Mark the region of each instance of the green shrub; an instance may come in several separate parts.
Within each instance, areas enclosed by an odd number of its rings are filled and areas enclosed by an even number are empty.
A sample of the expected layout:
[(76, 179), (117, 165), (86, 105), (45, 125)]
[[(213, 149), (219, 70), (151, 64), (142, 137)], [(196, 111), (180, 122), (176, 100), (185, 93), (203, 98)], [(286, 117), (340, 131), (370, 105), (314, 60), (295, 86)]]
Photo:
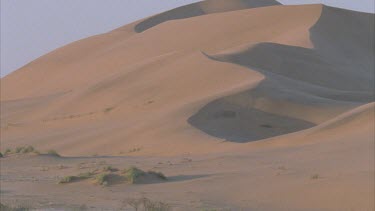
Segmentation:
[(319, 179), (321, 177), (317, 174), (315, 174), (311, 176), (311, 179)]
[(30, 153), (35, 151), (34, 147), (30, 146), (25, 146), (27, 147), (21, 147), (20, 153), (25, 154)]
[(31, 209), (23, 206), (21, 206), (12, 207), (2, 204), (1, 202), (0, 205), (0, 210), (3, 211), (27, 211)]
[(58, 183), (61, 184), (69, 183), (79, 181), (79, 177), (75, 176), (67, 176), (61, 179), (60, 180)]
[(145, 198), (135, 199), (128, 199), (123, 202), (124, 206), (124, 208), (128, 207), (132, 207), (135, 210), (155, 211), (167, 211), (171, 210), (171, 206), (166, 203), (157, 201), (153, 201), (149, 199), (144, 197)]
[[(19, 153), (23, 154), (34, 153), (38, 153), (38, 151), (36, 151), (34, 147), (29, 145), (30, 146), (22, 146), (16, 147), (16, 150), (15, 148), (14, 153), (19, 154)], [(5, 154), (9, 154), (13, 152), (12, 151), (11, 149), (6, 149)]]
[(100, 174), (96, 176), (96, 180), (97, 184), (105, 186), (111, 185), (112, 184), (112, 180), (117, 177), (121, 177), (121, 176), (109, 173), (103, 173), (101, 174)]
[(123, 171), (123, 174), (124, 172), (126, 178), (131, 184), (136, 183), (138, 178), (143, 175), (145, 174), (145, 172), (133, 166), (128, 169)]
[(11, 153), (13, 151), (11, 149), (7, 148), (4, 153), (4, 155), (7, 155)]
[(76, 176), (68, 176), (64, 177), (59, 180), (58, 184), (64, 184), (68, 183), (77, 182), (83, 180), (92, 178), (94, 175), (94, 173), (90, 172), (85, 172), (87, 173), (82, 173)]
[(59, 157), (61, 156), (54, 150), (48, 150), (46, 154), (49, 155)]
[(115, 168), (111, 166), (105, 166), (104, 168), (103, 166), (103, 171), (110, 172), (115, 172), (119, 170), (120, 169)]

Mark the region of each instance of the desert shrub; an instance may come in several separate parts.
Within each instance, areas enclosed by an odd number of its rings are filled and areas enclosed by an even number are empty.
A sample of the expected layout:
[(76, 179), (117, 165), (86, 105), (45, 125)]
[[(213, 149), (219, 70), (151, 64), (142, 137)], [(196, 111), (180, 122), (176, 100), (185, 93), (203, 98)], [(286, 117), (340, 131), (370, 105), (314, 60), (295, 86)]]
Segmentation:
[(109, 108), (105, 108), (103, 111), (107, 113), (108, 112), (112, 111), (114, 108), (115, 107), (107, 107)]
[(92, 178), (95, 174), (92, 172), (88, 172), (84, 173), (81, 173), (77, 176), (81, 179), (87, 179)]
[(315, 174), (311, 176), (311, 179), (319, 179), (321, 177), (317, 174)]
[(7, 155), (12, 153), (19, 154), (37, 153), (39, 152), (37, 151), (36, 151), (34, 147), (29, 145), (30, 146), (22, 146), (16, 147), (14, 151), (8, 148), (8, 150), (7, 148), (4, 154)]
[(1, 203), (0, 204), (0, 210), (3, 211), (27, 211), (31, 209), (23, 206), (15, 206), (13, 207), (5, 205)]
[(120, 169), (115, 168), (111, 166), (105, 166), (104, 168), (103, 166), (103, 171), (110, 172), (115, 172), (119, 170)]
[(61, 179), (60, 180), (58, 183), (61, 184), (69, 183), (78, 181), (80, 180), (78, 176), (68, 176), (64, 177)]
[(11, 153), (13, 151), (11, 149), (7, 148), (4, 153), (4, 155), (7, 155)]
[(130, 199), (124, 200), (123, 205), (126, 209), (126, 207), (130, 207), (137, 211), (167, 211), (171, 210), (171, 206), (166, 203), (158, 201), (153, 201), (147, 198), (143, 197), (144, 198), (136, 199)]
[(20, 153), (25, 154), (30, 153), (35, 151), (34, 147), (30, 146), (25, 146), (27, 147), (21, 147), (20, 152)]
[(159, 172), (151, 171), (146, 172), (151, 175), (153, 175), (160, 179), (165, 180), (167, 180), (167, 178), (163, 173)]
[(83, 173), (76, 175), (78, 176), (68, 176), (64, 177), (59, 180), (58, 184), (63, 184), (75, 182), (83, 180), (92, 178), (94, 175), (94, 173), (90, 172), (85, 172), (87, 173)]
[(138, 178), (143, 175), (145, 174), (145, 172), (133, 166), (128, 169), (124, 170), (123, 173), (124, 173), (126, 178), (129, 182), (133, 184), (134, 183), (136, 183)]
[(4, 157), (4, 156), (0, 151), (0, 158)]
[(108, 173), (103, 173), (96, 176), (96, 183), (100, 185), (106, 186), (111, 185), (111, 179), (116, 176), (116, 175)]
[(49, 155), (59, 157), (61, 156), (54, 150), (48, 150), (46, 154)]

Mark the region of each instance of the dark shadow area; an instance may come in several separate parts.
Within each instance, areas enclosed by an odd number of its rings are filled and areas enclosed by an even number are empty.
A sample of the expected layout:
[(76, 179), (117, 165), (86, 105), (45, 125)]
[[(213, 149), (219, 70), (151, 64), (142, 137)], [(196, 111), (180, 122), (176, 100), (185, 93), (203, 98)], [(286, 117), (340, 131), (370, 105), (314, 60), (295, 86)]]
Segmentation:
[(180, 175), (172, 176), (168, 176), (168, 180), (167, 178), (166, 182), (176, 182), (192, 180), (196, 179), (203, 178), (211, 176), (211, 174), (203, 174), (201, 175)]
[[(193, 125), (208, 134), (229, 141), (240, 143), (254, 141), (297, 131), (312, 127), (314, 124), (306, 121), (287, 117), (268, 113), (256, 109), (240, 106), (221, 99), (220, 99), (208, 104), (197, 113), (188, 119), (189, 124)], [(229, 112), (236, 115), (227, 116), (228, 111)]]
[(299, 119), (297, 114), (293, 118), (265, 112), (259, 109), (265, 107), (274, 109), (279, 113), (283, 113), (283, 109), (290, 109), (271, 104), (275, 102), (287, 102), (295, 105), (321, 107), (354, 106), (374, 101), (374, 36), (374, 14), (363, 13), (323, 6), (322, 14), (318, 21), (310, 30), (310, 36), (314, 45), (314, 49), (283, 45), (275, 43), (261, 43), (238, 52), (211, 56), (205, 55), (209, 58), (217, 61), (237, 64), (260, 72), (265, 75), (265, 79), (255, 88), (218, 99), (208, 104), (187, 120), (190, 124), (210, 135), (233, 142), (249, 142), (281, 135), (313, 127), (313, 123)]
[(210, 12), (207, 12), (202, 9), (202, 5), (204, 8), (204, 4), (209, 4), (213, 1), (215, 1), (215, 4), (219, 5), (224, 3), (229, 0), (207, 0), (209, 1), (195, 3), (184, 6), (150, 17), (136, 25), (134, 29), (138, 33), (140, 33), (155, 26), (168, 21), (172, 20), (183, 19), (207, 14), (231, 11), (243, 9), (261, 7), (275, 5), (279, 5), (281, 4), (274, 0), (231, 0), (235, 6), (229, 7), (218, 8)]

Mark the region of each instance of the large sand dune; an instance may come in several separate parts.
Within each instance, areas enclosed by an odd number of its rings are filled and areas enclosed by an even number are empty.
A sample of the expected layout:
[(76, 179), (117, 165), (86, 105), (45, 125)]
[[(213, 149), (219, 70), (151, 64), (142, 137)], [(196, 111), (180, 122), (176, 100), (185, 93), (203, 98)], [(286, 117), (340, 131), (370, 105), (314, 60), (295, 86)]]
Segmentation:
[[(165, 185), (171, 194), (164, 197), (185, 197), (177, 194), (181, 187), (188, 187), (199, 192), (196, 197), (235, 206), (263, 210), (342, 210), (350, 207), (356, 210), (372, 210), (374, 192), (365, 188), (373, 184), (374, 169), (368, 163), (373, 164), (374, 126), (374, 15), (318, 5), (284, 6), (275, 1), (239, 0), (209, 0), (179, 8), (147, 18), (106, 33), (75, 42), (47, 54), (1, 79), (1, 149), (30, 144), (42, 150), (54, 149), (66, 156), (100, 155), (159, 156), (177, 156), (186, 154), (205, 160), (208, 153), (215, 161), (203, 161), (193, 173), (220, 174), (214, 167), (218, 161), (229, 168), (211, 181), (221, 185), (224, 178), (230, 179), (231, 171), (236, 179), (231, 187), (225, 187), (233, 193), (221, 193), (212, 186), (204, 189), (206, 179)], [(274, 174), (263, 165), (278, 160), (296, 171), (291, 177), (257, 179), (263, 174)], [(324, 173), (329, 179), (319, 187), (304, 186), (303, 178), (307, 172), (305, 165)], [(258, 195), (240, 187), (251, 186)], [(281, 194), (288, 185), (291, 194)], [(245, 203), (247, 196), (257, 203)], [(252, 165), (249, 170), (243, 170), (248, 162)], [(300, 192), (310, 196), (303, 200)], [(177, 168), (169, 171), (173, 174), (181, 169)], [(280, 198), (270, 202), (267, 197)], [(273, 181), (276, 185), (273, 189), (269, 184)], [(339, 174), (340, 180), (331, 179)], [(347, 195), (334, 195), (344, 191)], [(250, 170), (260, 171), (253, 174)], [(299, 182), (294, 184), (293, 177)]]

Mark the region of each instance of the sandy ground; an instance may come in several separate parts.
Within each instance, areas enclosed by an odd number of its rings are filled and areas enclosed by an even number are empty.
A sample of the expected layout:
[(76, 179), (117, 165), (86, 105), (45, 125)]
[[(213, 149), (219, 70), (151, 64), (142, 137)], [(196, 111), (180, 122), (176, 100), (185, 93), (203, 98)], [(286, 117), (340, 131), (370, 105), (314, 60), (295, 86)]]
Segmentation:
[[(1, 203), (25, 204), (38, 208), (73, 209), (84, 205), (93, 210), (121, 210), (123, 200), (144, 196), (167, 203), (177, 210), (227, 209), (234, 210), (374, 210), (374, 39), (374, 15), (333, 8), (322, 5), (284, 6), (274, 1), (238, 0), (233, 1), (209, 0), (179, 8), (144, 19), (109, 32), (78, 41), (53, 51), (1, 79), (1, 151), (19, 146), (31, 145), (41, 151), (56, 150), (62, 157), (27, 155), (12, 155), (1, 159)], [(84, 182), (78, 182), (66, 185), (56, 184), (59, 178), (99, 168), (104, 165), (126, 168), (134, 165), (143, 169), (161, 171), (167, 175), (168, 181), (149, 184), (121, 184), (105, 187)]]

